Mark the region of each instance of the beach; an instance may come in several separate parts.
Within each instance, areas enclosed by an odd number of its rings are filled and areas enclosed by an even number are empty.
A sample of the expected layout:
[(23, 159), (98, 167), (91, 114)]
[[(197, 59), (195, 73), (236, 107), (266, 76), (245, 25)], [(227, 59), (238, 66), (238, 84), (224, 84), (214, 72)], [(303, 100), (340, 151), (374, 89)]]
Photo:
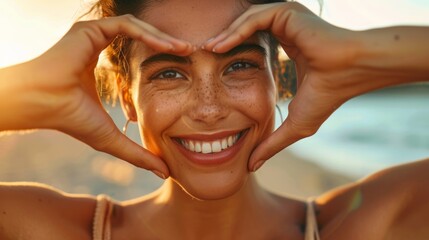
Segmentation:
[[(162, 180), (156, 177), (150, 172), (140, 169), (107, 154), (96, 151), (75, 139), (57, 131), (49, 130), (40, 130), (27, 133), (6, 135), (0, 136), (0, 182), (14, 182), (19, 181), (44, 183), (69, 193), (79, 193), (96, 195), (104, 193), (118, 200), (124, 200), (134, 198), (152, 192), (162, 184)], [(356, 179), (326, 169), (312, 162), (294, 155), (289, 150), (284, 150), (267, 162), (256, 174), (261, 184), (271, 191), (282, 195), (300, 198), (306, 198), (310, 196), (316, 196), (340, 185), (348, 183)], [(124, 121), (122, 114), (116, 107), (109, 110), (119, 127)], [(134, 124), (129, 131), (128, 135), (138, 142), (138, 133)]]

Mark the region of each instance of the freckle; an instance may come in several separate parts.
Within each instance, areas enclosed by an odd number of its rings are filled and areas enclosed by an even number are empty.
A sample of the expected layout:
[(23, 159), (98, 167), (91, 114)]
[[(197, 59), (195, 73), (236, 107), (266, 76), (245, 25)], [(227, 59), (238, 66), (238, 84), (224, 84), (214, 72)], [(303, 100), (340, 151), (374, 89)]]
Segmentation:
[(38, 202), (42, 202), (42, 199), (38, 198), (38, 200), (37, 198)]
[(5, 215), (7, 214), (6, 211), (2, 211), (2, 214)]
[(397, 34), (394, 35), (394, 40), (397, 41), (401, 40), (400, 39), (400, 36)]

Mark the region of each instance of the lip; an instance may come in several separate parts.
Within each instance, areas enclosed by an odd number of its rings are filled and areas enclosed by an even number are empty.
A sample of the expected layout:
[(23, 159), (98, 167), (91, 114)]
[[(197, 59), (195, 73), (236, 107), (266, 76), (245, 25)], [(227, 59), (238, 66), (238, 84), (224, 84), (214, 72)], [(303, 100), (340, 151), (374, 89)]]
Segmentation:
[(175, 138), (190, 139), (202, 141), (210, 141), (222, 138), (242, 132), (242, 135), (237, 141), (234, 145), (220, 152), (207, 154), (193, 152), (186, 149), (181, 144), (174, 140), (173, 141), (179, 150), (185, 157), (185, 158), (198, 165), (203, 165), (207, 166), (218, 165), (225, 163), (232, 159), (238, 152), (241, 148), (243, 144), (244, 140), (247, 135), (249, 129), (244, 129), (240, 131), (227, 131), (219, 133), (207, 135), (199, 134), (173, 137)]

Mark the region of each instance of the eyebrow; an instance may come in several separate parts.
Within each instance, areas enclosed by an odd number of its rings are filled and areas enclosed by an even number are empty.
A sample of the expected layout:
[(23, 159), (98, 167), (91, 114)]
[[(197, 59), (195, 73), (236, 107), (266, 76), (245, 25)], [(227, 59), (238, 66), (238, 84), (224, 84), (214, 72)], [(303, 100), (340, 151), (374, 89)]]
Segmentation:
[[(171, 54), (164, 53), (160, 53), (149, 57), (143, 61), (140, 65), (140, 69), (145, 68), (153, 64), (164, 62), (172, 62), (180, 64), (189, 64), (192, 62), (189, 56), (179, 56)], [(242, 44), (235, 47), (229, 51), (224, 53), (214, 53), (215, 57), (221, 59), (232, 57), (236, 55), (246, 53), (250, 53), (254, 52), (264, 56), (265, 58), (267, 55), (267, 50), (263, 47), (257, 44)]]

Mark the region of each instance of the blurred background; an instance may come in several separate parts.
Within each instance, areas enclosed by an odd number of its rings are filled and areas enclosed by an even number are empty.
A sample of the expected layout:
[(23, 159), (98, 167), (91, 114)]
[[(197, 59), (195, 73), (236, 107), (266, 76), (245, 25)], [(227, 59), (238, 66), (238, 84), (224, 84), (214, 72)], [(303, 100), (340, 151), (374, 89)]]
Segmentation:
[[(352, 99), (335, 112), (314, 136), (296, 143), (278, 154), (257, 173), (261, 183), (271, 190), (280, 194), (302, 198), (316, 195), (335, 187), (363, 177), (377, 170), (398, 164), (429, 157), (429, 86), (425, 84), (415, 84), (382, 90)], [(94, 150), (69, 136), (50, 130), (41, 130), (23, 134), (0, 134), (0, 181), (33, 181), (48, 184), (71, 193), (107, 194), (119, 200), (129, 199), (155, 190), (162, 182), (150, 173), (136, 168), (109, 155)], [(0, 2), (0, 68), (32, 59), (45, 51), (61, 38), (77, 18), (82, 15), (89, 2), (81, 0), (41, 0), (37, 1), (12, 0)], [(397, 0), (393, 2), (385, 0), (325, 0), (323, 4), (322, 17), (333, 24), (350, 29), (357, 30), (394, 25), (429, 25), (429, 2), (424, 0)], [(126, 121), (119, 107), (105, 106), (120, 129)], [(317, 0), (300, 1), (318, 14), (321, 9)], [(140, 143), (137, 127), (131, 124), (127, 136)], [(287, 115), (287, 101), (279, 103), (283, 116)], [(0, 84), (8, 84), (4, 80)]]

